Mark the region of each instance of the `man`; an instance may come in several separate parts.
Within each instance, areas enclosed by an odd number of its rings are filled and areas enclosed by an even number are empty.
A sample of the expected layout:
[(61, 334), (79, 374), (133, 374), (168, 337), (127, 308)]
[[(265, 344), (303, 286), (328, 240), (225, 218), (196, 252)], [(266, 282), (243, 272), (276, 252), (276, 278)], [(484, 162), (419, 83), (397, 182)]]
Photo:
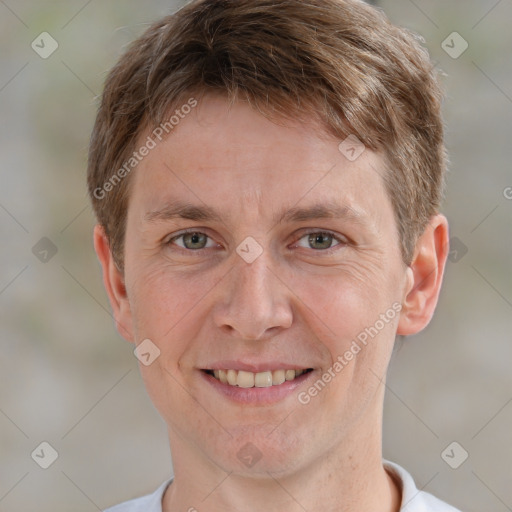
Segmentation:
[(439, 209), (445, 164), (438, 78), (426, 53), (411, 34), (390, 24), (381, 12), (359, 0), (198, 0), (151, 26), (123, 55), (107, 79), (91, 142), (88, 175), (89, 190), (98, 221), (93, 237), (117, 327), (122, 336), (134, 344), (148, 393), (167, 424), (175, 475), (152, 494), (114, 507), (111, 512), (240, 511), (382, 511), (456, 511), (450, 506), (418, 489), (404, 468), (382, 460), (382, 411), (386, 372), (396, 335), (416, 334), (428, 324), (436, 306), (448, 250), (448, 225)]

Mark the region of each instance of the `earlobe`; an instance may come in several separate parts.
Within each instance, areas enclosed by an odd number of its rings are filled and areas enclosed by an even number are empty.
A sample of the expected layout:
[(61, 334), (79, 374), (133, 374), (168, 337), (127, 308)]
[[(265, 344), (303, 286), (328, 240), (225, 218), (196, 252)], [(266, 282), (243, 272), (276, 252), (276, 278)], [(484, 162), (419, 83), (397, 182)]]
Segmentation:
[(397, 331), (397, 335), (405, 335), (416, 334), (426, 327), (432, 318), (439, 297), (449, 246), (448, 223), (446, 217), (439, 214), (432, 217), (424, 232), (418, 240), (416, 244), (413, 260), (408, 269), (408, 281), (404, 296), (400, 318)]
[(127, 341), (134, 342), (132, 318), (123, 275), (116, 265), (112, 256), (108, 239), (102, 226), (96, 225), (94, 229), (94, 244), (95, 250), (102, 267), (103, 275), (103, 281), (112, 309), (117, 330)]

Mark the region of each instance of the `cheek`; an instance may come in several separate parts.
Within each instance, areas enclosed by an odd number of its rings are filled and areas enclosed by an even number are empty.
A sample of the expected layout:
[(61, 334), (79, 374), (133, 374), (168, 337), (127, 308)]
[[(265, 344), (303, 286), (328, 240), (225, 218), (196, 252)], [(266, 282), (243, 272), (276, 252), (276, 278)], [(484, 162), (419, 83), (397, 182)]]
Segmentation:
[[(159, 266), (149, 267), (138, 272), (129, 290), (130, 302), (137, 339), (149, 338), (163, 350), (168, 351), (170, 347), (175, 352), (180, 350), (180, 341), (187, 338), (181, 334), (184, 330), (192, 328), (196, 324), (192, 321), (197, 307), (206, 293), (214, 284), (209, 282), (207, 276), (184, 275), (161, 264)], [(163, 340), (173, 339), (172, 347)]]
[(330, 344), (339, 351), (344, 349), (347, 341), (355, 338), (364, 328), (374, 324), (381, 314), (391, 307), (394, 295), (391, 284), (392, 278), (385, 275), (381, 268), (380, 273), (373, 268), (364, 268), (360, 265), (353, 264), (331, 269), (329, 273), (310, 275), (304, 273), (290, 277), (290, 287), (300, 299), (301, 313), (316, 332), (321, 333), (323, 342), (330, 340)]
[[(306, 390), (311, 399), (319, 425), (332, 425), (332, 415), (336, 416), (340, 425), (349, 425), (356, 421), (374, 401), (375, 394), (380, 385), (380, 378), (384, 375), (392, 351), (399, 314), (393, 306), (393, 289), (383, 281), (362, 280), (352, 274), (341, 272), (335, 277), (298, 280), (296, 286), (301, 289), (296, 293), (307, 306), (301, 306), (300, 314), (307, 327), (326, 349), (326, 364), (318, 378), (328, 382), (316, 398), (316, 389)], [(321, 402), (326, 406), (320, 407)]]
[(139, 268), (135, 278), (131, 280), (130, 293), (131, 297), (130, 301), (137, 340), (149, 339), (159, 348), (159, 355), (150, 366), (138, 365), (148, 393), (157, 408), (170, 424), (175, 424), (177, 420), (170, 412), (173, 408), (169, 404), (180, 404), (180, 409), (184, 411), (193, 410), (196, 405), (184, 390), (186, 386), (180, 364), (190, 346), (190, 340), (194, 340), (199, 324), (196, 320), (201, 301), (209, 287), (205, 284), (204, 279), (195, 278), (191, 275), (185, 276), (161, 263), (157, 266), (148, 266)]
[(392, 350), (399, 315), (395, 308), (400, 304), (394, 300), (394, 288), (397, 282), (396, 277), (381, 271), (380, 275), (357, 267), (358, 272), (350, 271), (346, 266), (342, 271), (338, 269), (335, 275), (310, 277), (303, 276), (294, 283), (297, 294), (305, 305), (299, 314), (316, 339), (326, 348), (326, 367), (322, 369), (326, 378), (334, 377), (324, 398), (327, 402), (347, 405), (345, 411), (359, 411), (370, 402), (379, 384), (379, 378), (384, 375)]

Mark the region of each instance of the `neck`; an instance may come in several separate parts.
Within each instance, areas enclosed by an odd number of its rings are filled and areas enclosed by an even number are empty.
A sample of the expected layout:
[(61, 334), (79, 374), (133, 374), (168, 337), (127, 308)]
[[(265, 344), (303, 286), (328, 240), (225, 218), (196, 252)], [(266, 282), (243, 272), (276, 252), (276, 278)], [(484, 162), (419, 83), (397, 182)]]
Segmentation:
[(168, 487), (163, 500), (163, 512), (170, 512), (175, 510), (220, 512), (265, 510), (269, 512), (279, 512), (285, 509), (291, 512), (354, 512), (398, 512), (400, 508), (401, 494), (396, 483), (383, 468), (381, 452), (381, 425), (374, 425), (371, 429), (360, 424), (336, 447), (327, 453), (323, 453), (299, 468), (279, 475), (268, 472), (260, 472), (256, 475), (240, 474), (230, 470), (226, 471), (217, 465), (192, 443), (170, 430), (171, 448), (175, 473), (173, 483)]

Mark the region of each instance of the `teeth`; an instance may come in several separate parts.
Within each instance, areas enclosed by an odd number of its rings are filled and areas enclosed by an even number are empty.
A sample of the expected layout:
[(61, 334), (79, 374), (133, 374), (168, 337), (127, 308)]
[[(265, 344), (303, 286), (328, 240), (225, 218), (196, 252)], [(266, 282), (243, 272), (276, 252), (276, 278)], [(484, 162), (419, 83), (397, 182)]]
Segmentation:
[(272, 376), (272, 372), (268, 371), (264, 372), (261, 372), (254, 374), (254, 383), (255, 387), (268, 387), (272, 385), (273, 380)]
[(227, 373), (227, 380), (228, 384), (233, 385), (231, 386), (237, 385), (237, 371), (233, 370), (228, 370)]
[(255, 381), (255, 374), (251, 372), (243, 371), (238, 371), (238, 373), (236, 383), (239, 387), (247, 388), (254, 387)]
[(246, 371), (229, 369), (230, 370), (213, 370), (214, 377), (223, 383), (244, 388), (261, 387), (269, 387), (273, 385), (280, 385), (286, 381), (290, 381), (303, 374), (306, 370), (283, 370), (285, 369), (271, 371), (267, 371), (255, 373)]
[(286, 381), (285, 380), (285, 370), (276, 370), (272, 372), (272, 383), (273, 385), (277, 385), (281, 384)]

